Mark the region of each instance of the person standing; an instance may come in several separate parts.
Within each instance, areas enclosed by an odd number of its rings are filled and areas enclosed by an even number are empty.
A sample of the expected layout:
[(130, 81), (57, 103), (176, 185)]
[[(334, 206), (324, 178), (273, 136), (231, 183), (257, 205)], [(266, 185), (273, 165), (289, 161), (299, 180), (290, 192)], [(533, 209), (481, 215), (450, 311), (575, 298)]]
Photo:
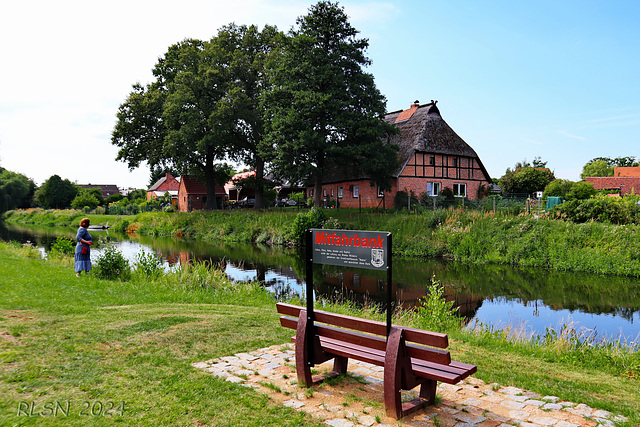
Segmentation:
[(92, 268), (90, 256), (90, 246), (93, 245), (92, 238), (88, 231), (88, 228), (90, 224), (90, 220), (87, 218), (83, 218), (80, 223), (80, 227), (78, 229), (76, 237), (77, 243), (75, 250), (75, 260), (74, 267), (78, 278), (83, 270), (87, 275)]

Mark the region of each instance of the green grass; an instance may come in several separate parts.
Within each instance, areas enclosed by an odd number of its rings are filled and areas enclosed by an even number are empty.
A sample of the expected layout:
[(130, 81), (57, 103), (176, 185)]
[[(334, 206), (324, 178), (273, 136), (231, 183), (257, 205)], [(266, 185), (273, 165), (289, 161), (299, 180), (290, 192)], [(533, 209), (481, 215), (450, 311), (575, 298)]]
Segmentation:
[[(129, 426), (174, 425), (205, 425), (228, 426), (280, 425), (287, 426), (314, 425), (313, 421), (303, 414), (271, 403), (267, 397), (252, 390), (217, 379), (202, 371), (191, 367), (191, 363), (286, 342), (290, 333), (279, 326), (275, 310), (269, 296), (255, 286), (234, 289), (188, 288), (159, 283), (104, 281), (89, 277), (76, 278), (71, 267), (24, 256), (27, 250), (3, 244), (0, 248), (0, 293), (3, 297), (0, 301), (0, 425), (125, 425)], [(69, 404), (68, 417), (61, 411)]]
[[(87, 425), (89, 417), (92, 425), (260, 425), (312, 425), (313, 421), (303, 414), (274, 404), (266, 397), (252, 390), (214, 378), (189, 364), (289, 341), (290, 331), (280, 326), (272, 298), (258, 285), (230, 285), (221, 274), (198, 265), (151, 281), (135, 274), (129, 282), (99, 280), (92, 276), (76, 278), (70, 264), (40, 259), (39, 251), (31, 247), (1, 243), (0, 251), (0, 425)], [(452, 359), (478, 365), (477, 377), (489, 383), (513, 386), (606, 410), (629, 417), (631, 426), (640, 424), (640, 352), (619, 342), (600, 346), (579, 340), (568, 331), (560, 336), (548, 335), (536, 342), (511, 336), (506, 332), (481, 328), (471, 331), (448, 328)], [(383, 315), (373, 307), (360, 309), (352, 305), (327, 304), (322, 309), (382, 320)], [(81, 415), (85, 401), (96, 410), (98, 404), (113, 406), (109, 416)], [(393, 322), (409, 325), (419, 325), (418, 312), (398, 312)], [(55, 405), (68, 403), (73, 406), (69, 416), (53, 416), (49, 414)], [(32, 404), (36, 415), (29, 416), (24, 407)], [(123, 401), (123, 415), (113, 414)]]

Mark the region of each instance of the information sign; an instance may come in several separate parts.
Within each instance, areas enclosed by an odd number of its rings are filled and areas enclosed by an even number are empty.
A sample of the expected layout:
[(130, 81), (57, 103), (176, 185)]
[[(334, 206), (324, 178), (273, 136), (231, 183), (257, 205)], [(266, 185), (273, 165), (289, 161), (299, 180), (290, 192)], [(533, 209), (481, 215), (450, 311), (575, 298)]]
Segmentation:
[(382, 270), (386, 270), (388, 266), (389, 237), (391, 233), (385, 232), (373, 231), (311, 229), (312, 235), (312, 263)]

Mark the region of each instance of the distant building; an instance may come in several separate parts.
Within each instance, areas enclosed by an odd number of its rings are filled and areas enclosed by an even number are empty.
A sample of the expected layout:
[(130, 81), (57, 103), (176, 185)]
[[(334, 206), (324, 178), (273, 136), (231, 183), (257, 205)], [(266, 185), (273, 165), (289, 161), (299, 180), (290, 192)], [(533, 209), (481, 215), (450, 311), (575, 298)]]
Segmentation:
[[(417, 101), (407, 110), (401, 110), (387, 114), (384, 119), (398, 128), (399, 134), (392, 137), (392, 141), (399, 146), (398, 159), (399, 167), (393, 174), (390, 193), (370, 185), (371, 179), (366, 176), (354, 176), (347, 171), (337, 171), (324, 177), (322, 188), (322, 199), (337, 200), (341, 207), (392, 207), (395, 195), (400, 191), (412, 192), (418, 197), (422, 195), (438, 196), (445, 187), (451, 189), (455, 197), (477, 199), (487, 194), (492, 188), (492, 180), (477, 154), (443, 119), (436, 105), (437, 101), (422, 105)], [(312, 199), (314, 187), (308, 187), (306, 195)]]
[[(186, 212), (196, 210), (202, 210), (205, 208), (207, 200), (207, 190), (205, 182), (197, 180), (186, 175), (181, 177), (178, 195), (178, 210)], [(226, 200), (226, 193), (223, 186), (217, 185), (215, 187), (215, 195), (218, 207), (221, 208)]]
[(180, 181), (172, 176), (171, 174), (167, 173), (152, 185), (147, 191), (147, 200), (149, 200), (161, 197), (168, 193), (171, 195), (172, 205), (177, 206), (178, 202), (178, 194), (180, 185)]
[[(241, 184), (241, 180), (253, 177), (255, 177), (256, 172), (252, 170), (248, 170), (234, 175), (229, 182), (224, 185), (225, 190), (228, 196), (228, 201), (237, 201), (246, 197), (249, 198), (255, 198), (255, 188), (250, 188)], [(301, 185), (293, 185), (288, 181), (281, 182), (277, 179), (270, 175), (266, 175), (265, 179), (273, 183), (273, 189), (276, 191), (278, 200), (290, 197), (291, 193), (305, 192), (305, 187)]]
[(640, 167), (614, 167), (614, 177), (586, 177), (585, 181), (593, 183), (595, 190), (609, 190), (613, 193), (620, 194), (621, 196), (633, 194), (640, 194)]
[(84, 185), (80, 185), (81, 188), (88, 189), (99, 188), (103, 198), (104, 199), (106, 200), (110, 195), (119, 194), (120, 194), (120, 191), (116, 185), (99, 185), (88, 184)]

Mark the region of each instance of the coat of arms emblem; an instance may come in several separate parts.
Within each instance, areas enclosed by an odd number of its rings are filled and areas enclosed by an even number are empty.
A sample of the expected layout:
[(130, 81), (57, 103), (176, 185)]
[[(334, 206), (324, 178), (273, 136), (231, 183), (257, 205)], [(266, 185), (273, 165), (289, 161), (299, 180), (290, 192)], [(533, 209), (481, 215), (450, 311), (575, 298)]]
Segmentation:
[(378, 268), (383, 266), (384, 264), (384, 249), (372, 249), (371, 252), (371, 263), (374, 267)]

